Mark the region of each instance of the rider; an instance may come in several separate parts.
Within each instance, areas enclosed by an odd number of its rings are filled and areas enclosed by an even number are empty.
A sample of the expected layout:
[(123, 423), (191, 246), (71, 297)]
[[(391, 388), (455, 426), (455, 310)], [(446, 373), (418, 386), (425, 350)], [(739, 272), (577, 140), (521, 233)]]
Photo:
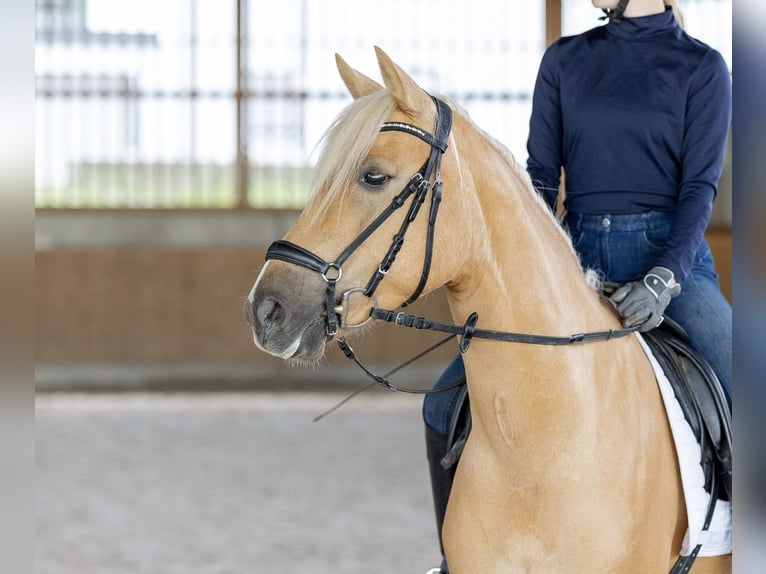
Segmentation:
[[(536, 81), (530, 125), (527, 168), (533, 184), (553, 211), (557, 205), (561, 167), (566, 173), (565, 224), (584, 267), (597, 270), (606, 281), (624, 284), (611, 298), (626, 327), (640, 324), (643, 331), (657, 327), (665, 313), (685, 329), (693, 346), (707, 359), (721, 382), (731, 409), (731, 306), (721, 293), (710, 250), (704, 237), (722, 169), (731, 113), (731, 79), (721, 54), (685, 33), (675, 0), (592, 0), (592, 5), (605, 11), (607, 24), (575, 36), (560, 39), (545, 51)], [(427, 394), (422, 411), (426, 425), (426, 444), (439, 534), (455, 469), (442, 466), (460, 390)], [(444, 372), (434, 388), (446, 386), (466, 376), (459, 356)], [(432, 572), (448, 572), (446, 562)]]

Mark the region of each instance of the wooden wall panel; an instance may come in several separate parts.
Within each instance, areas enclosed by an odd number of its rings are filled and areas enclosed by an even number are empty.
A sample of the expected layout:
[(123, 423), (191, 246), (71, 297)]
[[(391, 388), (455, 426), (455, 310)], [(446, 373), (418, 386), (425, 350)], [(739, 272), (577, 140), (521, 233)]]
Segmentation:
[[(273, 359), (256, 350), (241, 311), (243, 303), (263, 260), (264, 251), (255, 249), (180, 250), (121, 249), (117, 250), (67, 250), (38, 252), (36, 256), (36, 341), (37, 361), (50, 363), (235, 362), (281, 364), (281, 360)], [(427, 336), (413, 331), (399, 332), (393, 337), (384, 327), (364, 338), (364, 355), (376, 360), (401, 360), (413, 354), (413, 350), (427, 346)], [(424, 312), (446, 320), (447, 310), (443, 297), (437, 294), (417, 306), (413, 312)], [(454, 348), (441, 353), (442, 358), (452, 356)]]
[[(263, 249), (171, 249), (123, 248), (117, 249), (39, 251), (36, 255), (36, 349), (38, 362), (106, 364), (113, 363), (244, 363), (279, 365), (282, 361), (268, 357), (255, 349), (241, 313), (241, 307), (263, 260)], [(364, 337), (358, 351), (367, 361), (394, 362), (406, 359), (436, 339), (419, 331), (398, 330), (388, 325), (380, 325)], [(707, 237), (715, 256), (724, 293), (731, 299), (731, 233), (728, 228), (709, 231)], [(443, 294), (438, 293), (414, 306), (413, 312), (444, 320), (449, 316)], [(455, 346), (449, 345), (425, 360), (446, 361), (454, 352)], [(329, 361), (344, 360), (333, 350)]]

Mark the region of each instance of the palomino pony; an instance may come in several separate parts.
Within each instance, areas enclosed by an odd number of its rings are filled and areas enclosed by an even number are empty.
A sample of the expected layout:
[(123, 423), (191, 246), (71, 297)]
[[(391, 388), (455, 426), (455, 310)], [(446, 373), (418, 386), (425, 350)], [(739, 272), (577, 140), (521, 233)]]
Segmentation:
[[(327, 342), (389, 309), (394, 309), (444, 285), (453, 321), (460, 324), (473, 426), (456, 473), (442, 533), (447, 558), (452, 574), (567, 573), (667, 573), (678, 557), (687, 522), (673, 439), (651, 365), (636, 335), (610, 337), (608, 341), (554, 346), (469, 337), (480, 329), (558, 337), (565, 333), (624, 332), (613, 308), (595, 290), (565, 233), (535, 192), (527, 176), (504, 147), (482, 131), (455, 105), (430, 96), (380, 49), (376, 49), (385, 88), (336, 57), (340, 73), (354, 100), (330, 128), (317, 166), (312, 199), (283, 240), (274, 243), (244, 307), (257, 348), (296, 363), (311, 364), (322, 358)], [(692, 572), (731, 572), (730, 555), (697, 559)]]

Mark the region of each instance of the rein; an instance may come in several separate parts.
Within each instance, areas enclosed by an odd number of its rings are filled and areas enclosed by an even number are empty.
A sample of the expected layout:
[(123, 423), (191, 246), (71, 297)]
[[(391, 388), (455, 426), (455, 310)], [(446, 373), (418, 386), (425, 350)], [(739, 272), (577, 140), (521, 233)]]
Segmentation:
[(567, 345), (600, 341), (604, 341), (625, 336), (638, 330), (638, 326), (620, 329), (612, 329), (601, 331), (573, 334), (566, 336), (550, 336), (481, 329), (475, 327), (478, 317), (477, 313), (471, 313), (463, 326), (438, 322), (400, 312), (374, 307), (370, 314), (371, 318), (385, 321), (394, 324), (419, 329), (431, 330), (460, 335), (460, 350), (462, 354), (468, 350), (472, 338), (488, 339), (507, 342), (542, 345)]
[(516, 343), (558, 346), (603, 341), (623, 337), (637, 331), (640, 325), (626, 328), (574, 334), (566, 336), (550, 336), (481, 329), (475, 327), (479, 317), (476, 312), (471, 313), (463, 326), (433, 321), (401, 312), (372, 307), (369, 319), (385, 321), (397, 325), (418, 329), (449, 333), (447, 337), (386, 375), (376, 375), (359, 360), (353, 349), (344, 338), (339, 338), (337, 342), (346, 357), (354, 361), (372, 381), (389, 390), (417, 394), (428, 394), (447, 391), (465, 383), (461, 381), (436, 389), (422, 390), (415, 390), (398, 387), (388, 380), (387, 376), (445, 343), (458, 335), (460, 353), (466, 353), (473, 338), (485, 339)]

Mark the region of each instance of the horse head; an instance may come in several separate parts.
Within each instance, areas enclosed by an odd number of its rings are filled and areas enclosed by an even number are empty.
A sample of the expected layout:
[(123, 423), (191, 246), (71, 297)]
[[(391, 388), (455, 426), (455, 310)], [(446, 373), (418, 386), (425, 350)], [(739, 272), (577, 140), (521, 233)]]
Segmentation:
[[(315, 171), (311, 199), (286, 236), (269, 247), (266, 261), (245, 303), (244, 314), (252, 329), (256, 347), (278, 357), (304, 363), (314, 363), (323, 356), (326, 343), (336, 335), (365, 324), (374, 303), (397, 308), (448, 282), (461, 268), (460, 250), (471, 240), (460, 235), (455, 226), (435, 220), (460, 221), (469, 211), (456, 192), (461, 183), (458, 162), (451, 135), (452, 107), (428, 94), (380, 49), (376, 50), (384, 86), (350, 67), (339, 55), (336, 60), (340, 75), (354, 99), (327, 132)], [(441, 197), (441, 187), (450, 191)]]

